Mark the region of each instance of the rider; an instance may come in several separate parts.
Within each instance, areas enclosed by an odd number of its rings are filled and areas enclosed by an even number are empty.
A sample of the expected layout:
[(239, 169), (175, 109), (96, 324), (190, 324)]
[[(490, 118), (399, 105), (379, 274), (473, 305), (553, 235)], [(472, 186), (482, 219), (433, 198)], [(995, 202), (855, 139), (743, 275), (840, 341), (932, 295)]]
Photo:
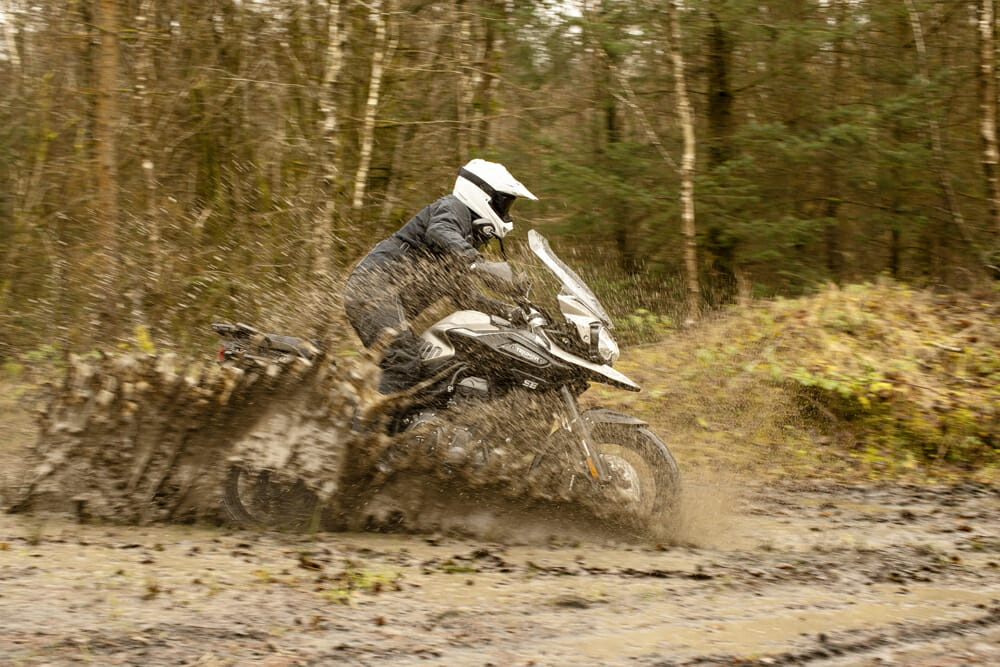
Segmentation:
[(420, 380), (425, 373), (418, 342), (409, 322), (441, 298), (449, 297), (461, 308), (508, 316), (511, 308), (506, 304), (486, 297), (471, 287), (467, 279), (469, 273), (487, 264), (479, 251), (494, 237), (501, 239), (514, 228), (509, 209), (516, 198), (538, 199), (500, 164), (475, 158), (460, 169), (452, 192), (428, 205), (396, 232), (373, 248), (354, 269), (345, 287), (344, 304), (347, 317), (364, 345), (369, 348), (385, 338), (392, 338), (380, 362), (383, 374), (378, 390), (384, 394), (398, 392)]

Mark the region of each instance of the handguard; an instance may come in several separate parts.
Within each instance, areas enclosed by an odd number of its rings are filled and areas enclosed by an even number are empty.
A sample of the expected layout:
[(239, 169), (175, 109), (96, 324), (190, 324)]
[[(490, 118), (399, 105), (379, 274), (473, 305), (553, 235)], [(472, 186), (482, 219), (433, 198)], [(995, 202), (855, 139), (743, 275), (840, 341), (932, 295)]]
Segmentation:
[(509, 296), (520, 296), (524, 293), (508, 262), (493, 262), (485, 260), (478, 260), (469, 267), (475, 277), (481, 280), (488, 289)]

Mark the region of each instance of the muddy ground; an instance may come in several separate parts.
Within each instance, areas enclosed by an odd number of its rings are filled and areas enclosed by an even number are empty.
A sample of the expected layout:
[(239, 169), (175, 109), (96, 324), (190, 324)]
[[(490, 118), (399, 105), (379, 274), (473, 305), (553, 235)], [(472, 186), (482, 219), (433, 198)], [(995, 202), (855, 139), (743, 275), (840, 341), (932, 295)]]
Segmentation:
[(328, 533), (305, 535), (240, 531), (212, 526), (149, 525), (144, 527), (81, 524), (54, 516), (0, 515), (0, 663), (7, 665), (318, 665), (322, 664), (549, 665), (576, 664), (683, 665), (746, 664), (887, 665), (1000, 665), (1000, 489), (976, 485), (925, 488), (896, 485), (751, 484), (737, 480), (688, 479), (682, 517), (669, 544), (616, 544), (592, 535), (548, 539), (559, 519), (542, 517), (512, 525), (492, 522), (484, 509), (473, 528), (477, 536)]
[[(67, 376), (62, 401), (49, 404), (38, 440), (27, 394), (0, 392), (0, 508), (17, 500), (24, 470), (48, 470), (36, 488), (46, 492), (29, 513), (0, 514), (0, 665), (410, 665), (616, 665), (814, 664), (819, 665), (1000, 665), (1000, 487), (980, 484), (937, 485), (759, 482), (753, 475), (715, 472), (690, 464), (679, 445), (684, 488), (679, 510), (657, 543), (616, 542), (593, 523), (568, 525), (565, 515), (512, 512), (470, 502), (468, 497), (437, 498), (429, 476), (421, 503), (404, 491), (394, 497), (420, 514), (415, 525), (450, 527), (444, 534), (289, 533), (237, 530), (218, 525), (219, 485), (194, 493), (215, 478), (202, 469), (236, 449), (234, 443), (207, 448), (230, 428), (217, 406), (225, 404), (236, 416), (254, 414), (260, 423), (245, 425), (243, 441), (267, 443), (267, 451), (299, 451), (285, 440), (322, 450), (311, 429), (293, 429), (269, 416), (290, 414), (293, 395), (279, 404), (266, 378), (233, 394), (246, 379), (204, 374), (199, 382), (178, 382), (157, 360), (127, 367), (165, 400), (132, 402), (142, 382), (117, 382), (114, 368)], [(189, 498), (199, 512), (151, 511), (176, 478), (173, 506)], [(326, 428), (332, 423), (330, 401), (296, 401)], [(330, 374), (304, 386), (323, 399), (339, 377)], [(78, 508), (71, 516), (50, 511), (61, 504)]]

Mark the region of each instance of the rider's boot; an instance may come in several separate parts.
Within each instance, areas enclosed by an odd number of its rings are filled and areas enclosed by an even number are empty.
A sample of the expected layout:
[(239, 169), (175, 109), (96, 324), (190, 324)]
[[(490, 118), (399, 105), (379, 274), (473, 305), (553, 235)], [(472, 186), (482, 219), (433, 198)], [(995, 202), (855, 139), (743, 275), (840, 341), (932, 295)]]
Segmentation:
[(379, 393), (386, 395), (401, 392), (420, 382), (424, 375), (425, 369), (420, 353), (420, 344), (410, 331), (404, 331), (395, 338), (387, 348), (379, 365), (382, 370), (382, 374), (378, 389)]

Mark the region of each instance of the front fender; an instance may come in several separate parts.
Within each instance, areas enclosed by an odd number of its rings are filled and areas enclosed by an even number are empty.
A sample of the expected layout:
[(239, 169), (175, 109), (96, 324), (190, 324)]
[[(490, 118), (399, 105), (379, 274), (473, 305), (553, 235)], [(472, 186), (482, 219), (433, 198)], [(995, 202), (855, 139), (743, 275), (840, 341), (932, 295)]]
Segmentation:
[(586, 410), (581, 415), (591, 424), (599, 424), (603, 423), (631, 425), (638, 426), (648, 426), (648, 422), (639, 419), (633, 416), (606, 408), (599, 407)]

